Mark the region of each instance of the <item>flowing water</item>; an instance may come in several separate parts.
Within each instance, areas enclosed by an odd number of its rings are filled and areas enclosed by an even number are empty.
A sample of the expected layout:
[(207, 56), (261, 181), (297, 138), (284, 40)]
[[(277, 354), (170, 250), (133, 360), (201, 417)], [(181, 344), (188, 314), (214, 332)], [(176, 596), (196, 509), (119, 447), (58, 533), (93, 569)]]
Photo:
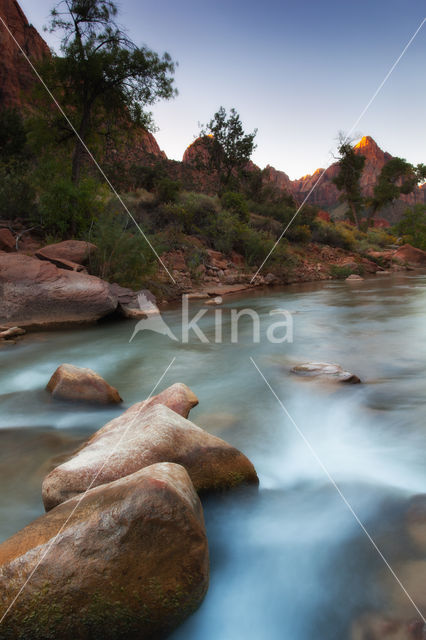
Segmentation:
[[(410, 498), (426, 491), (426, 342), (425, 337), (426, 275), (411, 273), (353, 283), (339, 282), (303, 285), (226, 299), (222, 307), (223, 344), (214, 343), (214, 309), (210, 308), (199, 324), (211, 342), (183, 344), (151, 332), (140, 332), (130, 344), (133, 321), (63, 332), (37, 334), (0, 351), (0, 472), (3, 491), (0, 496), (0, 539), (4, 539), (41, 513), (40, 485), (47, 468), (123, 409), (96, 409), (54, 402), (43, 389), (54, 369), (63, 362), (92, 367), (120, 390), (126, 406), (147, 397), (172, 360), (176, 358), (158, 390), (178, 381), (186, 382), (198, 395), (201, 404), (191, 412), (191, 420), (241, 449), (253, 461), (260, 477), (260, 491), (239, 490), (204, 501), (211, 556), (211, 588), (201, 608), (171, 636), (175, 640), (347, 640), (360, 637), (353, 630), (353, 621), (368, 611), (382, 611), (408, 619), (420, 617), (322, 468), (320, 459), (421, 610), (426, 604), (426, 574), (423, 557), (407, 538), (403, 516)], [(362, 385), (333, 385), (300, 378), (288, 372), (294, 364), (308, 361), (336, 362), (361, 377)], [(294, 343), (270, 344), (265, 338), (266, 328), (274, 321), (268, 313), (277, 308), (291, 311), (294, 323)], [(261, 317), (261, 343), (253, 344), (251, 318), (241, 318), (238, 344), (230, 344), (230, 309), (253, 308)], [(181, 322), (180, 309), (164, 311), (163, 319), (178, 336)], [(292, 421), (252, 364), (252, 357), (289, 413)], [(194, 313), (203, 304), (193, 302)]]

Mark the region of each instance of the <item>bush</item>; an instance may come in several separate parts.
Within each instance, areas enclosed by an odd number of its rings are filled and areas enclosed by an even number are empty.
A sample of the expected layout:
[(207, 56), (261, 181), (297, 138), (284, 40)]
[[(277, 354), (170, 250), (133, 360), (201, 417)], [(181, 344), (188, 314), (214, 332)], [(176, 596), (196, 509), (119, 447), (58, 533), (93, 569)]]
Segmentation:
[(98, 251), (91, 260), (90, 269), (93, 274), (110, 282), (116, 282), (123, 286), (132, 288), (136, 290), (140, 288), (155, 271), (157, 267), (155, 255), (145, 240), (125, 214), (118, 213), (115, 209), (111, 209), (94, 223), (91, 233), (87, 235), (87, 239), (97, 245)]
[(56, 176), (52, 182), (46, 183), (41, 190), (38, 207), (41, 226), (51, 234), (57, 234), (62, 237), (72, 237), (81, 238), (86, 234), (93, 223), (102, 213), (105, 207), (106, 193), (104, 188), (97, 182), (90, 178), (83, 179), (78, 186), (73, 184), (69, 178)]
[(356, 242), (354, 231), (346, 225), (342, 223), (335, 224), (316, 219), (313, 224), (312, 233), (312, 241), (347, 250), (352, 250), (355, 248)]
[(286, 233), (287, 238), (291, 241), (304, 244), (309, 243), (312, 237), (311, 230), (308, 225), (302, 225), (290, 225)]
[(174, 203), (177, 201), (179, 193), (181, 189), (181, 182), (172, 180), (166, 177), (158, 181), (155, 186), (155, 190), (158, 202), (161, 203)]
[(243, 194), (236, 192), (227, 191), (221, 195), (221, 203), (223, 208), (237, 215), (239, 219), (245, 222), (249, 222), (249, 211), (248, 204)]
[(332, 265), (330, 268), (330, 274), (333, 278), (338, 279), (345, 279), (351, 275), (355, 273), (358, 273), (358, 270), (354, 269), (349, 266), (344, 266)]
[(29, 218), (34, 217), (35, 207), (35, 190), (32, 185), (27, 170), (27, 165), (18, 161), (11, 161), (7, 163), (0, 162), (0, 216), (9, 219), (18, 218)]

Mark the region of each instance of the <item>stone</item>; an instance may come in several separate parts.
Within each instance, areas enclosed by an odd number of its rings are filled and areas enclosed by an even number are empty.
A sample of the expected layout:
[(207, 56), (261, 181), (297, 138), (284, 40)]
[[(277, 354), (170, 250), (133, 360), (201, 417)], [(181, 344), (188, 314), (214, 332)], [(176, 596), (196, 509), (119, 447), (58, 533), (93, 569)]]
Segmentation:
[(158, 404), (152, 406), (141, 406), (137, 412), (132, 408), (110, 422), (92, 436), (72, 458), (52, 471), (44, 480), (42, 491), (46, 511), (93, 486), (108, 483), (159, 462), (174, 462), (186, 468), (197, 491), (227, 489), (242, 484), (258, 483), (257, 474), (251, 462), (239, 451), (224, 441), (210, 434), (164, 405)]
[(57, 243), (47, 245), (36, 252), (36, 256), (41, 259), (50, 260), (56, 260), (56, 259), (68, 261), (82, 265), (86, 265), (93, 254), (97, 252), (97, 246), (89, 242), (76, 240), (67, 240)]
[(67, 501), (35, 521), (0, 545), (0, 616), (4, 613), (26, 581), (26, 586), (3, 621), (2, 638), (17, 638), (74, 640), (78, 638), (107, 638), (136, 640), (163, 637), (179, 624), (199, 606), (207, 590), (209, 571), (208, 546), (201, 504), (185, 469), (180, 465), (164, 463), (151, 466), (111, 483), (90, 489), (83, 498), (79, 496)]
[(58, 268), (49, 262), (40, 260), (23, 254), (0, 253), (0, 296), (2, 303), (0, 307), (0, 323), (11, 326), (18, 325), (25, 328), (32, 327), (41, 327), (68, 326), (74, 324), (92, 323), (114, 312), (117, 306), (117, 300), (111, 293), (109, 284), (96, 277)]
[(15, 251), (16, 249), (16, 241), (13, 235), (9, 229), (3, 228), (0, 231), (0, 250), (8, 252)]
[(328, 363), (311, 362), (295, 366), (290, 370), (294, 373), (301, 376), (313, 378), (324, 378), (332, 381), (344, 383), (356, 384), (361, 382), (358, 376), (347, 371), (344, 371), (340, 365)]
[(365, 279), (360, 276), (361, 275), (354, 274), (350, 274), (346, 279), (346, 281), (361, 281)]
[(398, 249), (393, 255), (393, 258), (398, 260), (402, 262), (418, 266), (426, 266), (426, 252), (420, 249), (416, 248), (409, 244), (405, 244)]
[(54, 398), (72, 401), (78, 401), (104, 405), (107, 404), (118, 404), (123, 401), (117, 390), (106, 382), (101, 376), (91, 369), (78, 367), (70, 364), (62, 364), (56, 370), (48, 382), (46, 389), (51, 393)]
[(11, 327), (0, 331), (0, 339), (7, 340), (27, 334), (25, 330), (19, 327)]

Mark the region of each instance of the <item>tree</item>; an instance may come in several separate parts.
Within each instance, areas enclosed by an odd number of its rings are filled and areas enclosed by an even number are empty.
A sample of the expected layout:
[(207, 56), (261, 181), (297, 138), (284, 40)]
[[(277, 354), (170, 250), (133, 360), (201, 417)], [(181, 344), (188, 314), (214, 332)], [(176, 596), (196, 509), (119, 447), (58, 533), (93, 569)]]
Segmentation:
[[(56, 90), (61, 103), (67, 110), (81, 139), (87, 144), (91, 135), (108, 114), (115, 113), (118, 125), (130, 121), (136, 124), (147, 126), (151, 123), (151, 114), (143, 110), (161, 98), (169, 99), (176, 95), (173, 83), (175, 64), (167, 53), (161, 56), (144, 46), (138, 48), (113, 21), (118, 11), (114, 3), (108, 0), (63, 0), (51, 11), (50, 32), (60, 30), (63, 35), (61, 47), (62, 56), (54, 55), (43, 63), (42, 72)], [(80, 180), (82, 163), (84, 156), (84, 146), (74, 137), (71, 179), (76, 186)], [(67, 131), (62, 121), (63, 139), (67, 138)], [(75, 134), (68, 130), (68, 139)]]
[(422, 164), (414, 166), (403, 159), (398, 157), (394, 157), (383, 166), (379, 175), (373, 191), (373, 195), (367, 202), (369, 208), (367, 215), (367, 227), (378, 211), (386, 206), (391, 204), (402, 195), (412, 193), (419, 183), (423, 182), (426, 178), (426, 166)]
[(245, 134), (240, 117), (235, 109), (231, 108), (229, 117), (225, 109), (222, 105), (207, 125), (203, 126), (200, 133), (201, 136), (210, 136), (211, 140), (209, 147), (210, 162), (213, 168), (218, 172), (221, 183), (226, 190), (231, 187), (232, 177), (240, 172), (248, 162), (255, 148), (254, 139), (257, 133), (257, 128), (250, 134)]
[(366, 158), (355, 151), (350, 141), (341, 134), (339, 138), (339, 144), (338, 151), (339, 155), (338, 160), (339, 173), (332, 181), (341, 192), (340, 200), (347, 203), (352, 214), (355, 224), (359, 230), (361, 227), (361, 214), (364, 203), (364, 199), (362, 195), (360, 183), (361, 176), (364, 168)]
[(408, 242), (414, 246), (426, 251), (426, 205), (418, 203), (413, 207), (406, 210), (403, 217), (397, 225), (396, 224), (395, 230), (398, 235), (402, 236), (405, 242)]

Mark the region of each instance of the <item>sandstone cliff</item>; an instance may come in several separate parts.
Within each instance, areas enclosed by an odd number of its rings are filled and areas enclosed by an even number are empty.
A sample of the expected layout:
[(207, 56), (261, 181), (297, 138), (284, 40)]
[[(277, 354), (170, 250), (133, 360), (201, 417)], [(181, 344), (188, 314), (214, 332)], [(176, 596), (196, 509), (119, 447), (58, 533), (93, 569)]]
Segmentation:
[[(10, 107), (21, 106), (25, 100), (25, 96), (37, 80), (27, 61), (23, 57), (15, 43), (2, 24), (0, 24), (0, 107)], [(0, 14), (27, 55), (34, 61), (39, 61), (44, 55), (50, 55), (49, 47), (34, 27), (30, 25), (25, 15), (16, 0), (0, 0)]]

